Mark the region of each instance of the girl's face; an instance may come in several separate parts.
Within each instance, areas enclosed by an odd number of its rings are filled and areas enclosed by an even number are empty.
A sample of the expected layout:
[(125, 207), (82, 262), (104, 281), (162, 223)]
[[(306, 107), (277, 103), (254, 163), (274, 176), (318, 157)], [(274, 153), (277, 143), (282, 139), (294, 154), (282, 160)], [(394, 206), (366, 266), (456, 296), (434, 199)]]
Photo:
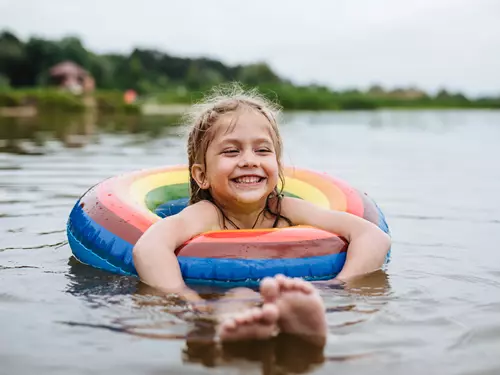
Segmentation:
[(267, 118), (259, 112), (252, 110), (244, 110), (224, 115), (214, 124), (215, 135), (206, 152), (206, 166), (197, 164), (193, 166), (192, 174), (202, 189), (210, 189), (213, 198), (222, 205), (233, 204), (257, 205), (264, 204), (267, 198), (277, 185), (279, 176), (279, 166), (272, 136), (273, 130)]

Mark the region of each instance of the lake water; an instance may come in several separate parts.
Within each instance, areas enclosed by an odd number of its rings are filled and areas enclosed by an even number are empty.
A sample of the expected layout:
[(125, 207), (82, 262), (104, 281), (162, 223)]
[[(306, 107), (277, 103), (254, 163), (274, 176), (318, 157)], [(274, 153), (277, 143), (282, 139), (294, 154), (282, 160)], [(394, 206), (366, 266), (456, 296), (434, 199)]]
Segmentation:
[(287, 373), (346, 374), (500, 374), (500, 111), (381, 111), (377, 112), (313, 113), (288, 114), (282, 128), (287, 164), (328, 172), (369, 193), (384, 210), (393, 234), (392, 259), (386, 270), (360, 281), (349, 290), (332, 290), (323, 292), (328, 309), (329, 343), (322, 352), (290, 336), (263, 343), (243, 343), (217, 347), (210, 342), (210, 325), (186, 314), (180, 319), (181, 308), (142, 291), (135, 279), (111, 275), (74, 262), (66, 241), (65, 224), (73, 203), (89, 186), (117, 173), (169, 164), (185, 163), (184, 140), (168, 118), (51, 118), (39, 120), (0, 120), (0, 374), (92, 374), (96, 373), (141, 374), (283, 374)]

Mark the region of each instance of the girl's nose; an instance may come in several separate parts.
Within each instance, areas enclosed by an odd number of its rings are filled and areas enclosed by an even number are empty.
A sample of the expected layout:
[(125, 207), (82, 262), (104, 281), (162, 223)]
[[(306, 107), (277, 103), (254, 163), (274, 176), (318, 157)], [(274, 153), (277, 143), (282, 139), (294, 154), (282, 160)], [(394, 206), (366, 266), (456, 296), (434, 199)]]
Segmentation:
[(245, 152), (242, 156), (238, 164), (239, 167), (257, 167), (258, 163), (256, 155), (252, 152)]

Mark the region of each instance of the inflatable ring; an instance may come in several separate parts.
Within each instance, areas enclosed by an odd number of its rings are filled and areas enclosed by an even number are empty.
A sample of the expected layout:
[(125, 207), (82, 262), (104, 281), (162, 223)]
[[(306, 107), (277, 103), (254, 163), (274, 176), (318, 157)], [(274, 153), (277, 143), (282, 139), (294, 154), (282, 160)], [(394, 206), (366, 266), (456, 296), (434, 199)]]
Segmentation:
[[(70, 214), (67, 226), (67, 235), (73, 254), (80, 262), (115, 273), (125, 275), (137, 275), (133, 262), (132, 252), (134, 244), (151, 225), (163, 217), (177, 213), (187, 205), (189, 192), (188, 171), (185, 166), (143, 170), (112, 177), (91, 188), (77, 201)], [(188, 241), (176, 251), (182, 274), (186, 282), (239, 285), (254, 284), (264, 277), (281, 273), (293, 277), (301, 277), (308, 280), (332, 279), (343, 268), (348, 243), (337, 235), (313, 227), (295, 226), (289, 228), (245, 230), (225, 230), (204, 233)], [(326, 208), (348, 212), (371, 221), (387, 233), (389, 232), (384, 216), (373, 200), (343, 182), (328, 175), (298, 168), (286, 168), (284, 194), (304, 199)]]

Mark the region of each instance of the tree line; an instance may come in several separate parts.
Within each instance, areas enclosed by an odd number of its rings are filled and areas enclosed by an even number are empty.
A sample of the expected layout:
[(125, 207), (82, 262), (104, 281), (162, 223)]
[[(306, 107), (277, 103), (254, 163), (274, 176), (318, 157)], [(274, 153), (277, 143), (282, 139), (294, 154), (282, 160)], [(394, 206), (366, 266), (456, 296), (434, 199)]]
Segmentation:
[(153, 96), (160, 102), (189, 102), (198, 98), (201, 92), (217, 84), (233, 81), (238, 81), (247, 86), (258, 86), (264, 94), (269, 95), (276, 99), (287, 109), (358, 109), (399, 108), (500, 108), (500, 97), (471, 99), (460, 93), (451, 93), (443, 89), (433, 96), (415, 88), (386, 90), (379, 86), (374, 86), (367, 91), (353, 90), (336, 91), (323, 85), (295, 85), (275, 72), (264, 62), (242, 65), (229, 66), (218, 60), (207, 58), (188, 58), (176, 56), (158, 50), (136, 48), (128, 54), (105, 53), (97, 54), (87, 49), (78, 37), (68, 36), (55, 41), (33, 36), (24, 42), (10, 31), (2, 31), (0, 35), (0, 89), (20, 89), (47, 86), (50, 82), (49, 69), (56, 64), (66, 60), (75, 62), (91, 73), (95, 80), (98, 90), (115, 90), (122, 91), (132, 89), (140, 94)]
[(40, 86), (48, 84), (49, 80), (48, 72), (51, 67), (62, 61), (69, 60), (78, 64), (91, 73), (95, 80), (98, 88), (123, 90), (133, 89), (141, 93), (156, 92), (176, 86), (182, 86), (191, 91), (230, 81), (238, 81), (249, 85), (286, 83), (266, 63), (229, 66), (217, 60), (206, 58), (186, 58), (174, 56), (157, 50), (136, 48), (129, 54), (97, 54), (85, 48), (78, 37), (65, 37), (59, 40), (49, 40), (37, 37), (31, 37), (25, 43), (11, 32), (3, 31), (0, 35), (0, 82), (14, 88)]

